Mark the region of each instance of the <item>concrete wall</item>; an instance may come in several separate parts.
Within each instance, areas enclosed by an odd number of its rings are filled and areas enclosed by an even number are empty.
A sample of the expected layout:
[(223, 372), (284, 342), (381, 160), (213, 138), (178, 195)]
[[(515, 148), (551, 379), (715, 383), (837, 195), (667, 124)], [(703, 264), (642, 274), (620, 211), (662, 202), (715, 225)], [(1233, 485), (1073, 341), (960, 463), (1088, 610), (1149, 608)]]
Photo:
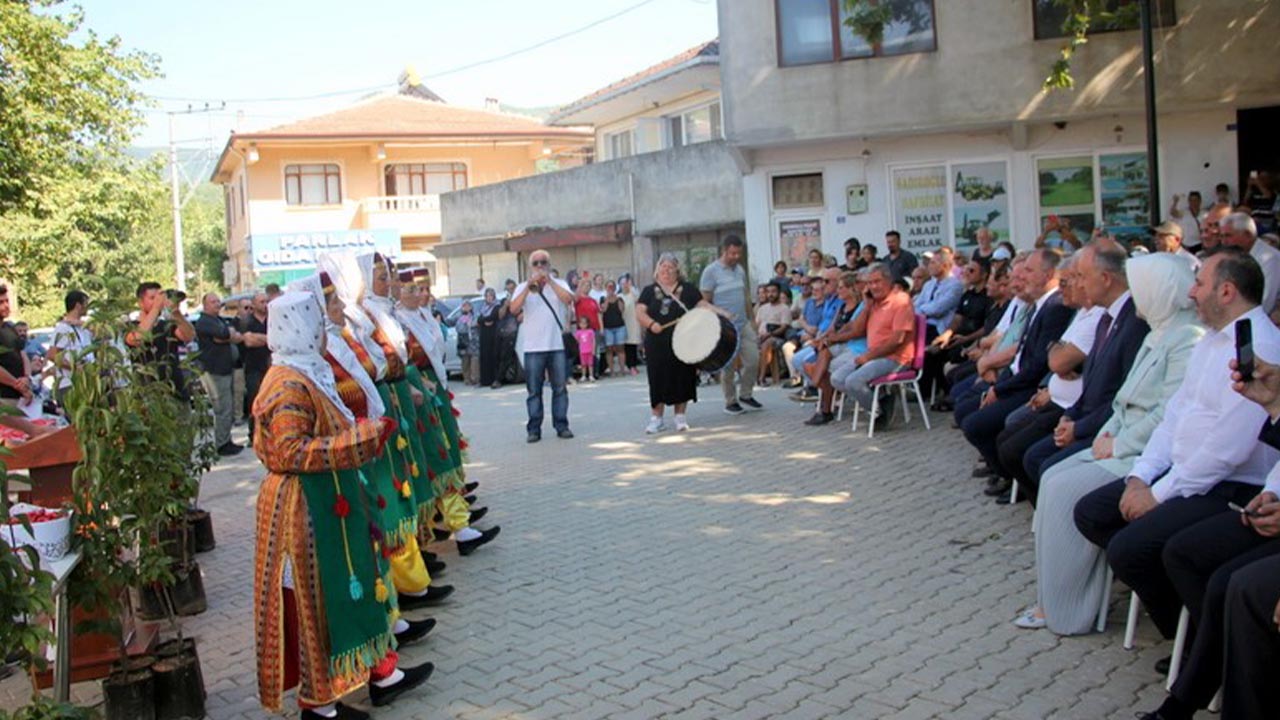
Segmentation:
[[(934, 2), (938, 49), (934, 52), (779, 68), (774, 0), (719, 0), (722, 84), (728, 140), (737, 145), (756, 147), (838, 137), (919, 132), (1038, 120), (1042, 121), (1142, 111), (1141, 40), (1136, 31), (1092, 35), (1073, 63), (1076, 91), (1045, 93), (1040, 87), (1063, 41), (1033, 39), (1032, 0), (938, 0)], [(1158, 101), (1162, 108), (1186, 110), (1229, 104), (1239, 108), (1280, 103), (1280, 64), (1273, 62), (1280, 29), (1280, 3), (1251, 0), (1177, 0), (1178, 25), (1156, 32)]]
[(442, 195), (443, 237), (445, 242), (506, 235), (532, 228), (566, 228), (633, 220), (636, 235), (660, 234), (681, 229), (714, 227), (743, 221), (741, 175), (725, 143), (713, 142), (611, 161)]

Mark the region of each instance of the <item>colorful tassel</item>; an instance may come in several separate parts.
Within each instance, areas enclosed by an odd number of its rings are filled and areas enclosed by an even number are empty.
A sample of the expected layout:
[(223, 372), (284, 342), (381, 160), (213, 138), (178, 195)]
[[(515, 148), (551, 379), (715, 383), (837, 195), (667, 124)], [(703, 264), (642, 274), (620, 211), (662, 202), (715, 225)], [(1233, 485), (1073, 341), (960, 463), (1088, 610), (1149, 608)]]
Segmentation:
[(456, 408), (452, 408), (451, 411), (452, 413), (455, 418), (459, 418), (461, 415), (460, 411)]
[(409, 441), (402, 435), (397, 437), (396, 446), (397, 450), (404, 451), (409, 445)]
[(440, 424), (439, 418), (434, 413), (430, 417), (430, 421), (433, 426), (439, 426)]
[(459, 439), (459, 450), (467, 450), (469, 446), (468, 440), (464, 439)]
[(334, 512), (337, 517), (345, 519), (350, 513), (350, 504), (344, 496), (339, 495), (334, 506)]
[(441, 460), (447, 460), (448, 457), (446, 449), (441, 445), (438, 449), (438, 455)]
[(405, 482), (402, 483), (400, 488), (402, 497), (407, 498), (411, 497), (412, 490), (411, 483)]
[(449, 399), (451, 401), (455, 399), (455, 394), (451, 391), (446, 391)]
[(420, 476), (419, 468), (416, 462), (411, 463), (411, 477), (416, 478)]
[(375, 598), (378, 603), (386, 603), (389, 598), (389, 592), (381, 577), (375, 580)]
[(424, 423), (419, 419), (416, 423), (416, 427), (419, 434), (425, 434), (426, 430)]
[(363, 597), (363, 589), (361, 584), (355, 575), (352, 574), (349, 579), (349, 591), (352, 601), (360, 601)]
[(428, 468), (428, 479), (431, 480), (435, 480), (437, 476), (435, 472), (429, 467)]
[(380, 510), (384, 510), (387, 506), (387, 502), (385, 498), (382, 494), (378, 494), (376, 501), (377, 505)]

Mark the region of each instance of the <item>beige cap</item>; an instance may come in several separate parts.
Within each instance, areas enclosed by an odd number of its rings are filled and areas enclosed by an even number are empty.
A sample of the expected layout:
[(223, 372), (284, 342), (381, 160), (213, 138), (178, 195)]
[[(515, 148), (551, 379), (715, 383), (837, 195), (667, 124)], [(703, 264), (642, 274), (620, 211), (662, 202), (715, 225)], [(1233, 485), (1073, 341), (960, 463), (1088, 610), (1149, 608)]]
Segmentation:
[(1175, 236), (1181, 239), (1183, 236), (1183, 229), (1178, 223), (1171, 221), (1166, 221), (1153, 228), (1154, 233), (1162, 235), (1170, 235)]

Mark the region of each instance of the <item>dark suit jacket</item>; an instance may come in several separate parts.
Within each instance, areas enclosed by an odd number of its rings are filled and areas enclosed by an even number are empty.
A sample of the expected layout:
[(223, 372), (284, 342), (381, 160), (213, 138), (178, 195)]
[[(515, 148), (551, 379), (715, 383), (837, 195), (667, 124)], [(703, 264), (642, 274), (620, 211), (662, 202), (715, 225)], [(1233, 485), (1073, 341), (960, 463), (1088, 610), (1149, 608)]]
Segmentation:
[(1075, 422), (1074, 435), (1077, 440), (1091, 440), (1110, 417), (1114, 396), (1126, 378), (1137, 354), (1149, 330), (1148, 324), (1137, 316), (1133, 301), (1131, 297), (1123, 306), (1112, 324), (1104, 345), (1102, 337), (1095, 338), (1094, 344), (1086, 360), (1083, 375), (1083, 389), (1080, 399), (1064, 414)]
[(1074, 315), (1074, 310), (1062, 304), (1060, 292), (1055, 292), (1034, 315), (1023, 336), (1018, 372), (1007, 374), (994, 385), (995, 394), (999, 399), (1020, 393), (1034, 392), (1048, 372), (1048, 354), (1050, 345), (1059, 340), (1069, 325)]

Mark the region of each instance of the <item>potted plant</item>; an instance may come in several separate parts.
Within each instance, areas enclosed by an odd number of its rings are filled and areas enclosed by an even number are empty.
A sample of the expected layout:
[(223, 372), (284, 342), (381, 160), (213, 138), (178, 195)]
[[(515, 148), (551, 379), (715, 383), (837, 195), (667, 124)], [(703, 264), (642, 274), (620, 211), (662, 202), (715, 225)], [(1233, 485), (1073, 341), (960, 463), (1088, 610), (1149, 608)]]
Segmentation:
[(107, 716), (172, 718), (203, 716), (204, 688), (194, 641), (184, 637), (179, 617), (203, 611), (206, 605), (199, 566), (192, 554), (192, 533), (189, 518), (202, 474), (211, 466), (216, 453), (208, 443), (200, 441), (212, 423), (207, 399), (196, 389), (190, 402), (180, 399), (158, 374), (156, 366), (143, 361), (128, 341), (150, 342), (126, 317), (134, 302), (132, 283), (122, 280), (99, 282), (90, 278), (85, 284), (95, 298), (95, 312), (90, 325), (94, 340), (78, 357), (66, 403), (84, 457), (73, 473), (77, 524), (83, 554), (78, 576), (69, 587), (76, 605), (104, 609), (108, 623), (119, 617), (125, 588), (137, 588), (141, 600), (164, 618), (172, 639), (160, 645), (154, 658), (125, 658), (103, 682)]
[[(87, 720), (97, 716), (90, 710), (52, 700), (40, 694), (37, 687), (36, 674), (45, 668), (46, 662), (42, 648), (54, 639), (46, 624), (38, 619), (51, 613), (53, 609), (52, 586), (53, 576), (40, 568), (40, 558), (33, 547), (11, 548), (8, 544), (0, 543), (0, 617), (6, 620), (0, 623), (0, 658), (20, 653), (28, 657), (27, 667), (33, 692), (29, 704), (13, 711), (0, 710), (0, 720)], [(0, 517), (9, 518), (8, 470), (3, 458), (9, 453), (0, 445)], [(29, 522), (23, 519), (24, 527), (30, 532)]]

